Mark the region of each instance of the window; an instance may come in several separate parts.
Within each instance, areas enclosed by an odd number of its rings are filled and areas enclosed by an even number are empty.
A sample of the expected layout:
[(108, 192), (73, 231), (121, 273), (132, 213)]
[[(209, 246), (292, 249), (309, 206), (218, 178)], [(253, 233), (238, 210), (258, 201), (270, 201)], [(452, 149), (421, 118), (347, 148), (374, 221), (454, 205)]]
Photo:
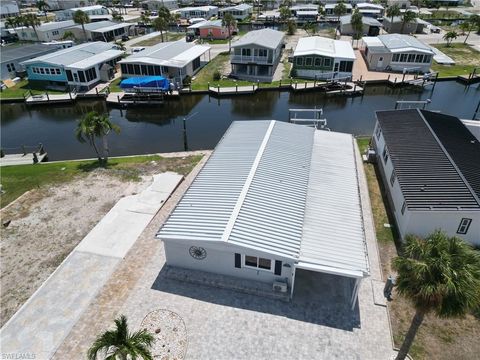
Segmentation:
[(41, 74), (45, 74), (44, 68), (40, 68), (40, 72)]
[(121, 73), (123, 74), (127, 74), (127, 64), (120, 64), (121, 69)]
[(390, 181), (391, 186), (393, 187), (393, 186), (395, 182), (396, 177), (395, 170), (393, 170), (391, 174)]
[(55, 71), (57, 75), (60, 75), (61, 74), (61, 70), (58, 68), (56, 68)]
[(421, 54), (417, 54), (415, 60), (416, 63), (422, 63), (423, 61), (423, 55)]
[(243, 48), (241, 49), (242, 53), (242, 56), (251, 56), (251, 49), (249, 48)]
[(409, 54), (408, 57), (408, 62), (411, 63), (415, 61), (415, 54)]
[(340, 63), (339, 70), (342, 72), (351, 72), (353, 68), (353, 62), (347, 61), (341, 61)]
[(312, 66), (313, 60), (311, 57), (307, 57), (305, 60), (305, 65), (308, 66)]
[(324, 58), (324, 67), (331, 67), (332, 65), (332, 59), (328, 58)]
[(431, 56), (429, 55), (424, 55), (424, 59), (423, 63), (429, 63), (431, 60)]
[(462, 218), (459, 226), (457, 230), (457, 233), (460, 234), (467, 234), (469, 227), (472, 221), (472, 219), (468, 218)]
[(406, 62), (408, 57), (408, 54), (402, 54), (401, 53), (399, 62)]
[(71, 70), (66, 70), (66, 72), (67, 80), (71, 82), (73, 81), (73, 78)]
[(59, 31), (57, 30), (53, 30), (52, 33), (52, 35), (59, 35)]
[(78, 71), (77, 74), (78, 72), (78, 76), (81, 83), (84, 83), (86, 81), (84, 72), (82, 71)]
[(400, 58), (400, 55), (398, 54), (393, 54), (393, 56), (392, 61), (394, 62), (398, 62)]
[(401, 212), (402, 216), (403, 215), (406, 209), (406, 202), (404, 201), (402, 205)]
[(381, 133), (381, 128), (379, 124), (377, 124), (376, 135), (377, 139), (380, 139)]
[(245, 255), (245, 260), (244, 262), (245, 266), (267, 270), (271, 270), (272, 268), (271, 260), (269, 259), (258, 257), (253, 256)]
[(321, 67), (322, 65), (322, 59), (320, 58), (315, 58), (315, 67)]
[(302, 57), (298, 57), (296, 60), (296, 64), (300, 66), (303, 66), (303, 59)]
[(387, 163), (389, 155), (388, 156), (388, 151), (386, 146), (385, 145), (382, 156), (385, 164)]
[(263, 57), (267, 57), (267, 49), (259, 49), (258, 52), (258, 56)]
[(7, 71), (9, 72), (13, 71), (12, 70), (10, 66), (10, 64), (7, 64)]
[(137, 75), (141, 75), (140, 70), (140, 65), (136, 64), (132, 65), (134, 66), (134, 74)]

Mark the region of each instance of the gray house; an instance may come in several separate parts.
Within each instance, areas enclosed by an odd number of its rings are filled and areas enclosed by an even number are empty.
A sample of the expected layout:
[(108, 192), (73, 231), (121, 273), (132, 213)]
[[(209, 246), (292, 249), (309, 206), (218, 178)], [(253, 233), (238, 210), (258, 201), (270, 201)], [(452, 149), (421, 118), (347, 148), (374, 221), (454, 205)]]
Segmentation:
[(402, 239), (408, 234), (425, 236), (437, 229), (441, 229), (451, 236), (458, 236), (479, 247), (480, 242), (480, 142), (458, 118), (440, 113), (414, 109), (391, 111), (380, 111), (376, 113), (377, 120), (372, 141), (377, 157), (377, 162), (398, 229)]
[[(375, 18), (363, 16), (362, 19), (363, 27), (363, 31), (362, 35), (375, 36), (379, 34), (382, 27), (382, 24), (377, 20)], [(339, 30), (342, 35), (354, 35), (353, 28), (351, 22), (352, 15), (346, 15), (341, 17), (340, 16), (340, 21)]]
[(384, 17), (383, 23), (384, 29), (389, 33), (407, 34), (422, 33), (424, 29), (428, 23), (423, 20), (418, 18), (411, 22), (406, 22), (404, 26), (402, 32), (402, 25), (403, 23), (401, 15), (397, 17), (394, 17), (392, 23), (392, 18), (388, 17)]
[(272, 81), (276, 68), (281, 58), (282, 49), (283, 45), (284, 33), (282, 32), (270, 29), (262, 29), (249, 32), (239, 40), (232, 44), (233, 53), (231, 56), (231, 64), (232, 68), (231, 75), (240, 79), (268, 82)]
[(296, 271), (300, 269), (355, 279), (356, 286), (353, 290), (352, 303), (356, 303), (356, 293), (360, 280), (369, 275), (369, 265), (364, 234), (356, 165), (355, 145), (352, 135), (332, 132), (276, 121), (239, 121), (232, 124), (199, 174), (157, 234), (164, 243), (167, 265), (197, 272), (207, 272), (251, 281), (252, 286), (257, 283), (270, 284), (272, 290), (293, 293)]

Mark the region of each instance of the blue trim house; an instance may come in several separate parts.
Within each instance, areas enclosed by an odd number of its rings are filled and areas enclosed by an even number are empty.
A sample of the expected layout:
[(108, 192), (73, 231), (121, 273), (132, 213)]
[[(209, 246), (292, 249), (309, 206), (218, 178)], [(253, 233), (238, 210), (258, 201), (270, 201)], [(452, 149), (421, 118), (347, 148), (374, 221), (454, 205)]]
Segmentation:
[(116, 63), (121, 59), (124, 52), (117, 49), (114, 45), (102, 42), (84, 43), (83, 44), (25, 61), (22, 64), (26, 70), (29, 82), (46, 87), (64, 87), (75, 88), (79, 91), (85, 91), (92, 88), (101, 81), (107, 81), (112, 78)]

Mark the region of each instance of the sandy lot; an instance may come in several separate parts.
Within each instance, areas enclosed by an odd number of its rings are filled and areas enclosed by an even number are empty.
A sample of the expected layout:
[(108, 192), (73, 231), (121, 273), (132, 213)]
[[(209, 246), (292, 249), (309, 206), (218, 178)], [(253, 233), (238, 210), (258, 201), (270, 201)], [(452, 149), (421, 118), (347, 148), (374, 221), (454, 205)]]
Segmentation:
[(1, 211), (2, 224), (11, 219), (8, 227), (1, 226), (0, 249), (0, 283), (1, 287), (0, 312), (0, 327), (4, 324), (50, 275), (84, 237), (120, 198), (140, 192), (150, 184), (153, 175), (168, 170), (172, 170), (184, 174), (189, 173), (193, 166), (191, 158), (173, 158), (134, 166), (137, 179), (112, 169), (97, 169), (66, 184), (58, 186), (46, 186), (29, 192)]

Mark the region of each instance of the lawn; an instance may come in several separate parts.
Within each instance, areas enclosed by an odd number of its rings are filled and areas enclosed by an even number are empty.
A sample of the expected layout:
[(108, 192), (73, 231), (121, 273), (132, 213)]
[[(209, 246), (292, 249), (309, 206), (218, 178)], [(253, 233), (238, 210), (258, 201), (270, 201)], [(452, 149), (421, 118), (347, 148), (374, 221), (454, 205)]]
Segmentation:
[[(136, 43), (132, 45), (133, 47), (144, 46), (152, 46), (162, 42), (162, 38), (161, 35), (159, 35)], [(164, 41), (176, 41), (181, 39), (185, 37), (185, 33), (169, 32), (168, 33), (164, 33)]]
[(50, 94), (59, 94), (64, 93), (60, 91), (48, 90), (33, 86), (29, 84), (27, 79), (19, 81), (15, 86), (10, 88), (6, 88), (0, 91), (0, 99), (11, 99), (18, 98), (22, 99), (24, 96), (28, 96), (30, 90), (34, 95), (39, 94), (45, 94), (46, 90)]
[(432, 45), (452, 58), (457, 63), (454, 65), (441, 65), (434, 62), (432, 65), (432, 69), (437, 72), (439, 72), (439, 77), (466, 75), (472, 73), (475, 68), (480, 66), (480, 53), (468, 45), (460, 43), (454, 43), (449, 46), (445, 44), (438, 44)]
[(124, 90), (120, 88), (120, 83), (122, 80), (123, 79), (119, 78), (111, 82), (109, 86), (110, 92), (121, 92)]
[[(440, 319), (432, 315), (427, 315), (418, 333), (410, 353), (414, 359), (434, 359), (438, 360), (461, 359), (473, 359), (480, 350), (478, 339), (480, 331), (480, 321), (472, 315), (468, 315), (463, 319)], [(366, 174), (379, 249), (380, 259), (384, 278), (394, 273), (391, 267), (392, 261), (398, 254), (398, 247), (399, 241), (389, 209), (381, 181), (376, 166), (372, 164), (365, 164), (364, 169)], [(410, 302), (395, 293), (394, 298), (388, 305), (395, 346), (400, 347), (414, 314), (414, 309)], [(368, 146), (370, 138), (358, 138), (357, 142), (362, 153)], [(384, 227), (385, 223), (392, 224), (392, 228)]]
[[(2, 208), (17, 198), (25, 192), (29, 190), (47, 185), (66, 183), (73, 180), (79, 176), (86, 175), (99, 167), (98, 161), (87, 160), (85, 161), (70, 161), (38, 164), (34, 165), (26, 165), (6, 166), (1, 168), (2, 182), (2, 190), (6, 192), (0, 196), (0, 205)], [(157, 155), (139, 156), (115, 158), (110, 158), (106, 169), (114, 175), (117, 175), (123, 179), (128, 180), (138, 180), (138, 176), (139, 172), (136, 168), (152, 161), (160, 162), (164, 162), (166, 167), (166, 171), (174, 171), (185, 175), (190, 172), (202, 156), (195, 156), (187, 157), (187, 163), (183, 159), (181, 164), (177, 162), (178, 158), (163, 158)]]

